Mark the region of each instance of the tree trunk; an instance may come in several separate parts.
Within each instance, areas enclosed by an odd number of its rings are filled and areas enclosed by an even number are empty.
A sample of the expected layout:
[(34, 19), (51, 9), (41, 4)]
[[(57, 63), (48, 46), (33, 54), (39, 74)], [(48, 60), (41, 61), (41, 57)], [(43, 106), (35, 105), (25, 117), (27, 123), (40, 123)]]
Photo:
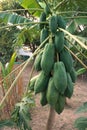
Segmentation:
[(55, 117), (55, 110), (51, 107), (50, 106), (50, 110), (48, 119), (46, 127), (46, 130), (52, 130), (52, 127), (54, 123)]

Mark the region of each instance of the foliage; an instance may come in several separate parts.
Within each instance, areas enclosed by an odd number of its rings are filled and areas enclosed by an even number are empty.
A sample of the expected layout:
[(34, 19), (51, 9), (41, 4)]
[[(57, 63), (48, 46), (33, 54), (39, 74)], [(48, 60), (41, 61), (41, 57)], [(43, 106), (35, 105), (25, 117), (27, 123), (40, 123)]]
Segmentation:
[(8, 12), (4, 13), (6, 12), (2, 13), (4, 12), (0, 13), (0, 19), (3, 20), (4, 23), (7, 24), (17, 24), (29, 22), (31, 21), (29, 19), (19, 15), (16, 13), (6, 13)]
[(0, 61), (0, 65), (2, 72), (1, 70), (2, 74), (2, 78), (4, 78), (12, 71), (16, 58), (17, 55), (14, 51), (13, 55), (12, 55), (10, 60), (7, 66), (4, 66)]
[(86, 69), (85, 68), (81, 68), (77, 70), (77, 76), (78, 76), (86, 72)]
[(7, 79), (5, 79), (8, 74), (10, 74), (10, 73), (12, 70), (13, 69), (16, 58), (17, 55), (14, 51), (13, 55), (12, 55), (10, 60), (8, 64), (6, 65), (2, 65), (4, 64), (0, 62), (1, 74), (1, 75), (3, 82), (3, 87), (6, 91), (8, 88), (9, 83), (5, 80)]
[(19, 1), (21, 0), (17, 0), (22, 7), (26, 9), (32, 8), (30, 9), (34, 8), (35, 10), (30, 11), (31, 14), (35, 16), (39, 16), (41, 12), (42, 11), (37, 10), (40, 9), (41, 9), (41, 8), (38, 3), (37, 0), (31, 0), (33, 1), (27, 0), (28, 1), (24, 0)]
[(11, 119), (7, 120), (4, 120), (0, 121), (0, 128), (5, 127), (3, 126), (14, 127), (14, 126), (20, 129), (21, 130), (31, 130), (30, 124), (29, 124), (31, 119), (30, 112), (29, 112), (32, 106), (33, 108), (34, 104), (34, 101), (32, 97), (33, 97), (32, 93), (30, 92), (29, 92), (23, 97), (25, 98), (22, 98), (21, 102), (20, 102), (16, 104), (14, 109), (11, 115)]
[[(74, 10), (75, 12), (75, 10), (79, 11), (78, 10), (84, 11), (82, 10), (86, 11), (85, 10), (87, 11), (87, 7), (85, 3), (87, 1), (85, 0), (82, 1), (78, 0), (73, 0), (75, 1), (67, 0), (61, 0), (63, 1), (59, 0), (47, 0), (47, 2), (44, 0), (38, 0), (34, 1), (36, 0), (32, 0), (32, 2), (29, 1), (25, 2), (25, 0), (20, 0), (22, 1), (18, 0), (17, 0), (20, 4), (26, 8), (38, 8), (39, 6), (37, 5), (40, 4), (39, 5), (43, 6), (41, 5), (46, 5), (43, 3), (50, 3), (54, 10), (63, 11), (67, 11), (71, 10), (69, 11)], [(37, 4), (37, 1), (39, 3)]]
[[(86, 130), (87, 128), (87, 117), (80, 117), (76, 119), (74, 124), (76, 129), (77, 128), (80, 130)], [(84, 104), (77, 109), (76, 113), (84, 113), (82, 112), (86, 113), (87, 111), (87, 102), (84, 103)]]
[[(19, 29), (18, 29), (14, 27), (10, 28), (6, 28), (3, 30), (2, 28), (0, 31), (0, 61), (4, 64), (8, 62), (11, 57), (12, 53), (14, 52), (14, 48), (13, 47), (14, 41), (16, 37), (17, 34), (15, 33), (18, 33)], [(4, 25), (6, 24), (1, 24), (0, 26)]]
[[(31, 0), (33, 1), (25, 0), (17, 0), (22, 7), (29, 10), (29, 13), (34, 16), (39, 17), (41, 13), (41, 10), (42, 12), (47, 4), (52, 14), (56, 14), (55, 13), (63, 16), (66, 22), (67, 28), (65, 29), (74, 35), (68, 35), (68, 33), (65, 33), (65, 38), (68, 39), (69, 45), (69, 50), (71, 50), (74, 52), (75, 47), (74, 49), (73, 47), (74, 44), (78, 49), (79, 47), (79, 51), (84, 52), (85, 55), (87, 55), (87, 51), (81, 47), (79, 46), (78, 41), (76, 42), (75, 38), (79, 39), (83, 39), (81, 40), (85, 42), (81, 42), (81, 44), (87, 45), (86, 41), (87, 41), (85, 33), (84, 34), (84, 39), (82, 38), (83, 36), (83, 30), (81, 29), (79, 29), (81, 24), (83, 26), (84, 30), (86, 30), (87, 22), (87, 13), (84, 13), (84, 16), (86, 17), (82, 17), (82, 13), (79, 13), (79, 11), (87, 11), (86, 2), (86, 0), (82, 1), (78, 0), (73, 1), (73, 2), (70, 0), (62, 0), (64, 1), (56, 0), (43, 0), (45, 1), (39, 0)], [(22, 26), (23, 28), (17, 38), (16, 43), (20, 45), (25, 44), (28, 42), (31, 42), (34, 43), (34, 37), (36, 41), (38, 34), (40, 33), (36, 33), (37, 32), (37, 29), (31, 29), (32, 25), (35, 24), (36, 24), (33, 19), (32, 21), (34, 22), (33, 24), (27, 19), (16, 14), (12, 13), (8, 13), (7, 15), (5, 11), (4, 15), (2, 12), (1, 14), (2, 18), (1, 21), (3, 21), (8, 25), (9, 20), (10, 22), (10, 23), (19, 25), (25, 21), (28, 25), (29, 26)], [(14, 110), (12, 114), (12, 121), (16, 123), (16, 127), (17, 126), (21, 129), (26, 129), (30, 130), (31, 129), (29, 123), (28, 125), (28, 121), (30, 121), (30, 117), (29, 108), (28, 102), (29, 104), (30, 102), (24, 100), (24, 97), (21, 102), (17, 104), (16, 105)], [(47, 15), (47, 22), (48, 22), (51, 15), (48, 17)], [(75, 50), (76, 54), (74, 55), (77, 55), (77, 50)], [(19, 22), (21, 19), (21, 17), (23, 21)], [(72, 45), (71, 45), (72, 40), (73, 41), (73, 45)], [(82, 55), (78, 56), (82, 58)], [(17, 22), (17, 20), (18, 16), (19, 18)], [(33, 35), (33, 33), (35, 33), (37, 34)], [(28, 44), (31, 45), (30, 43)], [(9, 19), (10, 17), (10, 21)], [(64, 31), (63, 29), (62, 31)], [(28, 118), (27, 116), (28, 114)], [(26, 96), (25, 97), (26, 99)]]
[[(24, 16), (18, 15), (17, 13), (9, 12), (0, 12), (0, 22), (1, 20), (0, 27), (0, 60), (3, 64), (7, 64), (5, 63), (8, 62), (11, 57), (11, 56), (14, 51), (14, 45), (16, 42), (16, 38), (18, 34), (19, 36), (20, 28), (14, 26), (9, 28), (4, 28), (3, 30), (3, 27), (9, 24), (12, 24), (10, 25), (14, 24), (23, 23), (30, 22), (30, 20), (29, 19), (24, 17)], [(12, 1), (11, 0), (9, 4), (9, 1), (4, 1), (0, 3), (1, 5), (1, 7), (4, 7), (0, 10), (6, 10), (13, 9), (13, 7), (16, 8), (22, 7), (17, 3), (16, 5), (16, 2), (13, 0)], [(23, 15), (24, 15), (24, 10), (22, 14)], [(19, 13), (20, 15), (20, 12)]]
[[(66, 21), (67, 26), (66, 30), (73, 34), (85, 44), (87, 45), (87, 41), (86, 36), (87, 28), (86, 24), (87, 26), (87, 8), (85, 4), (86, 0), (82, 1), (80, 1), (76, 0), (72, 2), (73, 1), (63, 0), (64, 1), (57, 0), (51, 1), (53, 0), (47, 0), (47, 2), (44, 0), (45, 1), (39, 0), (38, 0), (38, 4), (40, 5), (43, 10), (44, 10), (44, 8), (47, 4), (48, 2), (49, 6), (48, 7), (50, 8), (51, 12), (55, 13), (59, 13), (58, 14), (63, 16), (65, 21)], [(75, 41), (70, 37), (68, 37), (70, 44), (70, 49), (73, 51), (75, 51), (77, 56), (86, 64), (87, 64), (87, 51), (83, 49), (79, 46), (78, 45), (76, 41)], [(31, 2), (28, 4), (23, 2), (25, 1), (21, 0), (21, 3), (20, 0), (17, 1), (22, 5), (20, 6), (23, 6), (25, 8), (31, 9)], [(82, 67), (80, 63), (78, 63), (78, 61), (74, 59), (75, 63), (75, 68), (76, 66), (77, 70), (81, 68)], [(39, 9), (38, 5), (36, 4), (32, 6), (34, 8), (38, 7), (37, 8)], [(85, 56), (85, 57), (83, 56), (79, 53), (76, 52), (78, 51), (84, 54)], [(34, 0), (33, 0), (32, 3), (36, 1)], [(71, 41), (73, 44), (73, 45), (71, 45)], [(78, 49), (78, 50), (76, 49), (77, 47)], [(74, 45), (75, 45), (75, 47), (73, 46)], [(40, 16), (39, 14), (38, 16)], [(84, 11), (86, 12), (83, 12)]]
[(3, 10), (1, 11), (5, 10), (9, 10), (11, 8), (11, 4), (12, 5), (14, 0), (4, 0), (0, 2), (0, 10)]
[(37, 26), (31, 29), (27, 28), (22, 29), (18, 35), (18, 37), (16, 39), (14, 46), (15, 48), (19, 48), (24, 45), (29, 46), (32, 52), (34, 52), (39, 44), (40, 44), (39, 41), (39, 37), (40, 33), (37, 27)]

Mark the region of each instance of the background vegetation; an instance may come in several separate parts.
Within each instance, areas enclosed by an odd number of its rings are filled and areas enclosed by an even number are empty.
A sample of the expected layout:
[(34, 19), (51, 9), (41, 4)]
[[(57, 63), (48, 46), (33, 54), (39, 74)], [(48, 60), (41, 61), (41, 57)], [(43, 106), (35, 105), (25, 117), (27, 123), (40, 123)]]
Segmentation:
[[(16, 47), (20, 48), (21, 46), (26, 45), (30, 46), (30, 47), (33, 53), (35, 51), (39, 44), (39, 36), (40, 34), (38, 26), (38, 18), (39, 18), (42, 11), (43, 11), (43, 7), (45, 7), (47, 3), (50, 4), (50, 9), (63, 17), (66, 23), (66, 31), (70, 32), (69, 33), (69, 35), (65, 31), (66, 35), (66, 39), (68, 40), (69, 44), (69, 49), (75, 54), (74, 59), (74, 66), (75, 66), (77, 70), (82, 70), (80, 74), (85, 70), (87, 69), (87, 11), (86, 0), (80, 1), (82, 0), (77, 0), (73, 1), (69, 0), (62, 0), (64, 1), (58, 0), (53, 0), (55, 1), (49, 0), (36, 0), (38, 1), (32, 0), (33, 1), (27, 0), (18, 0), (15, 2), (14, 0), (10, 1), (4, 1), (0, 3), (0, 8), (1, 12), (0, 13), (0, 61), (5, 64), (7, 62), (8, 62), (11, 56), (14, 51), (15, 46)], [(30, 128), (27, 124), (27, 120), (24, 120), (25, 118), (23, 114), (21, 121), (22, 119), (22, 123), (24, 123), (24, 127), (28, 128), (30, 130)], [(17, 105), (16, 113), (17, 111), (19, 107), (20, 106), (21, 109), (21, 107), (20, 103), (19, 106)], [(84, 120), (83, 122), (82, 121), (84, 127)], [(78, 58), (80, 59), (78, 63)], [(75, 38), (78, 39), (78, 40), (75, 40)], [(79, 39), (80, 42), (78, 42)], [(77, 57), (77, 58), (75, 57), (76, 55)], [(9, 11), (6, 10), (11, 10)], [(77, 127), (80, 129), (78, 126)]]

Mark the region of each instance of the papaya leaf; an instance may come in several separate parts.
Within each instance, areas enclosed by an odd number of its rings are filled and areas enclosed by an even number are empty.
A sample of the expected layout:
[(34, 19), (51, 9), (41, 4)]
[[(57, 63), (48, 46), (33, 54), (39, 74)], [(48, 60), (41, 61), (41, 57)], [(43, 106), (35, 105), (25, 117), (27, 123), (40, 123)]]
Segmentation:
[(87, 25), (87, 17), (85, 18), (78, 18), (78, 16), (75, 20), (75, 23), (79, 25)]
[(84, 102), (83, 105), (78, 108), (76, 112), (77, 113), (87, 112), (87, 102)]
[(87, 25), (87, 17), (82, 17), (81, 19), (78, 15), (75, 19), (74, 17), (73, 19), (70, 23), (67, 28), (67, 32), (68, 31), (73, 34), (77, 29), (78, 26), (81, 25)]
[(84, 68), (79, 68), (81, 69), (77, 70), (76, 74), (77, 72), (77, 76), (78, 76), (86, 72), (86, 69)]
[(68, 31), (73, 34), (76, 30), (77, 27), (73, 19), (68, 26), (67, 28), (67, 32)]
[(84, 10), (87, 11), (87, 7), (85, 3), (86, 1), (87, 0), (80, 1), (82, 0), (76, 0), (74, 1), (79, 8), (80, 10)]
[(13, 24), (17, 24), (29, 22), (31, 21), (29, 19), (15, 13), (12, 13), (8, 12), (10, 13), (4, 12), (0, 12), (0, 21), (1, 19), (4, 23), (8, 24), (9, 23)]
[(85, 3), (86, 3), (86, 0), (80, 1), (82, 0), (74, 0), (76, 1), (68, 0), (64, 0), (60, 1), (62, 0), (57, 0), (57, 4), (55, 9), (59, 11), (72, 11), (70, 10), (75, 11), (76, 10), (77, 12), (78, 9), (82, 11), (85, 10), (83, 11), (87, 11), (87, 7)]
[(22, 30), (21, 30), (16, 39), (14, 47), (16, 48), (17, 47), (21, 48), (26, 40), (25, 34), (26, 30), (25, 28)]
[(40, 16), (41, 13), (42, 12), (37, 9), (41, 9), (41, 8), (38, 2), (36, 1), (38, 0), (17, 0), (21, 6), (25, 8), (26, 9), (28, 9), (33, 8), (37, 10), (32, 11), (28, 11), (30, 12), (35, 16)]
[(80, 117), (76, 119), (74, 124), (75, 128), (78, 128), (80, 130), (86, 130), (87, 128), (87, 118), (85, 117)]
[(22, 102), (20, 102), (16, 104), (14, 109), (11, 115), (11, 118), (14, 123), (15, 121), (16, 126), (21, 129), (26, 130), (31, 130), (30, 122), (31, 118), (30, 111), (29, 113), (30, 107), (34, 106), (35, 102), (34, 104), (34, 98), (33, 100), (32, 94), (30, 91), (28, 94), (27, 92), (27, 96), (26, 94), (21, 101)]
[(76, 36), (77, 35), (73, 35), (66, 30), (65, 30), (61, 28), (59, 29), (68, 35), (68, 36), (77, 42), (80, 46), (86, 50), (87, 50), (87, 45), (83, 44), (83, 42), (79, 40)]
[(0, 128), (7, 126), (10, 127), (15, 126), (15, 123), (10, 119), (6, 119), (4, 120), (0, 120)]

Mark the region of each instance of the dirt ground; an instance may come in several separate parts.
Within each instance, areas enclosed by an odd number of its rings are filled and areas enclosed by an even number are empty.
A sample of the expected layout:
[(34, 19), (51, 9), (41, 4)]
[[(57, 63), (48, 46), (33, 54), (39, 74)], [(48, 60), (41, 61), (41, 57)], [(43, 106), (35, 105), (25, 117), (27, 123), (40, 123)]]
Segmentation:
[[(78, 129), (74, 128), (73, 124), (76, 118), (82, 115), (86, 115), (87, 117), (87, 114), (77, 114), (75, 113), (78, 107), (82, 105), (82, 103), (86, 102), (87, 100), (87, 76), (80, 76), (82, 77), (78, 77), (78, 78), (75, 85), (74, 92), (74, 93), (71, 99), (67, 99), (68, 106), (65, 106), (65, 108), (62, 114), (58, 115), (56, 112), (55, 120), (53, 126), (53, 130), (76, 130)], [(50, 109), (49, 105), (47, 105), (43, 107), (40, 104), (40, 95), (38, 95), (40, 94), (36, 95), (35, 99), (36, 103), (36, 105), (33, 109), (32, 107), (31, 114), (32, 120), (31, 122), (32, 130), (45, 130), (48, 117), (49, 113), (49, 109)], [(28, 82), (29, 74), (30, 76), (30, 71), (31, 67), (28, 66), (24, 73), (25, 77), (24, 79), (24, 83), (27, 83)], [(7, 128), (5, 128), (3, 129), (1, 130), (14, 130), (16, 129)]]

